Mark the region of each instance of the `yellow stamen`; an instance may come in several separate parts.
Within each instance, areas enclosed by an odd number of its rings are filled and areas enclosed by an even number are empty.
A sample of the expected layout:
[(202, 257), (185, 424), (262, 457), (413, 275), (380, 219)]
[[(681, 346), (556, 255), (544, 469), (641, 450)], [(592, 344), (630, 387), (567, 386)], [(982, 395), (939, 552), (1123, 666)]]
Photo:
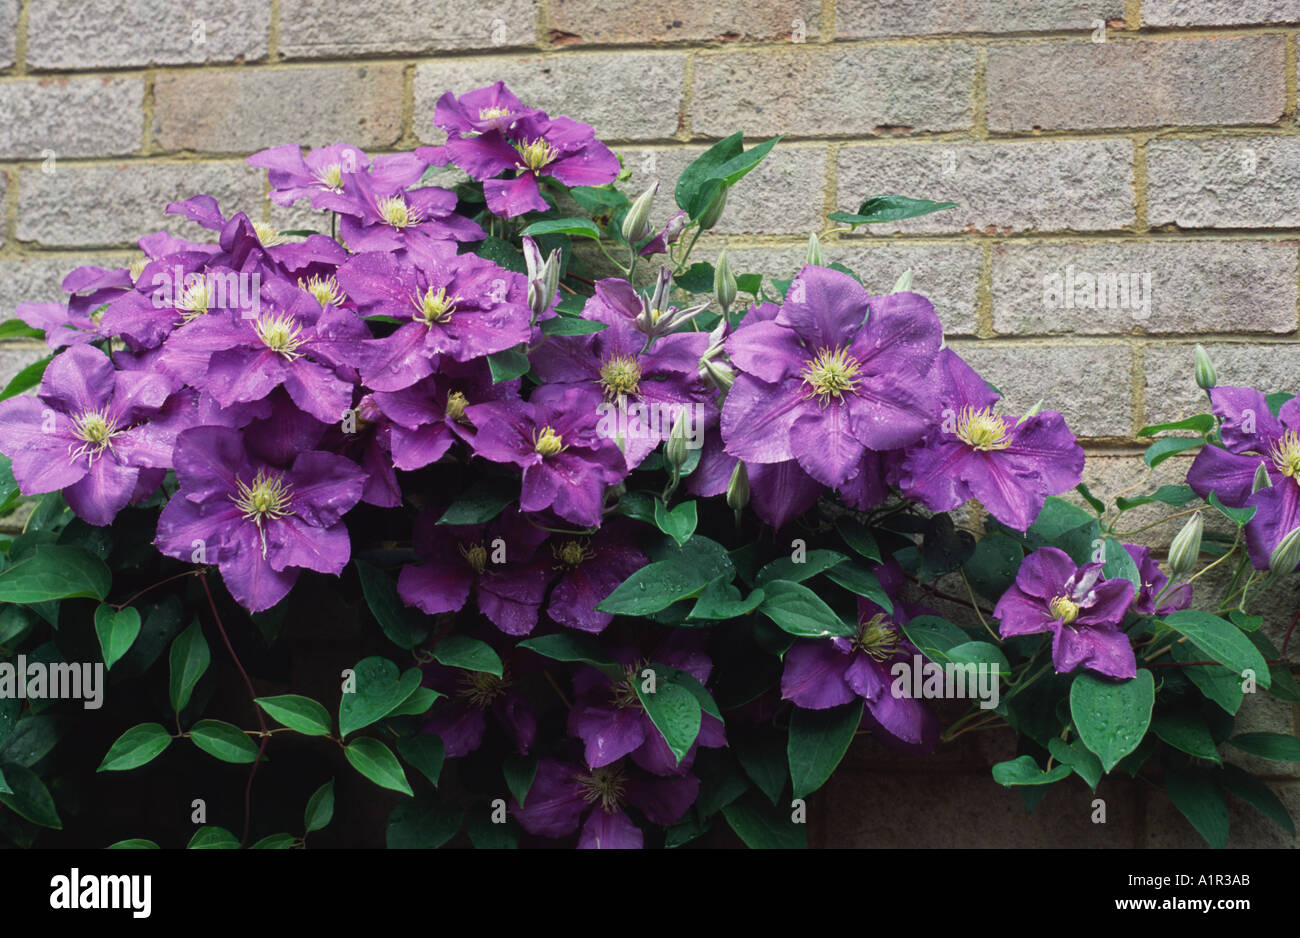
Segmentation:
[(418, 224), (423, 219), (418, 211), (410, 207), (401, 196), (392, 196), (380, 200), (378, 204), (379, 213), (387, 224), (396, 228), (404, 228)]
[(605, 397), (612, 399), (622, 396), (635, 395), (639, 393), (639, 383), (642, 377), (642, 370), (635, 356), (627, 355), (614, 355), (605, 361), (600, 370), (600, 378)]
[(534, 437), (535, 451), (545, 457), (554, 456), (566, 448), (561, 435), (548, 426), (544, 426), (539, 432), (535, 432)]
[(899, 650), (901, 639), (898, 629), (888, 619), (884, 614), (877, 614), (861, 625), (859, 632), (853, 643), (854, 648), (863, 652), (878, 661), (885, 661)]
[(1080, 611), (1079, 606), (1069, 598), (1065, 596), (1059, 596), (1052, 599), (1049, 607), (1053, 616), (1061, 619), (1064, 625), (1069, 625), (1075, 621)]
[(509, 109), (501, 106), (496, 106), (492, 107), (486, 107), (480, 108), (479, 115), (479, 120), (490, 120), (507, 116), (511, 113)]
[(619, 809), (622, 803), (627, 782), (623, 770), (616, 766), (604, 766), (594, 770), (589, 774), (575, 777), (582, 790), (582, 797), (588, 804), (598, 804), (607, 813), (613, 813)]
[(416, 294), (412, 296), (412, 301), (415, 307), (414, 319), (430, 326), (436, 323), (446, 322), (454, 312), (457, 300), (447, 295), (445, 287), (441, 287), (436, 290), (430, 285), (423, 294)]
[(200, 275), (187, 286), (184, 286), (177, 302), (177, 308), (182, 311), (182, 317), (187, 322), (209, 311), (210, 299), (207, 280), (205, 276)]
[(571, 539), (558, 546), (552, 546), (553, 557), (559, 562), (556, 569), (572, 569), (577, 567), (587, 560), (595, 556), (595, 552), (589, 549), (588, 545), (575, 539)]
[(469, 402), (465, 394), (459, 391), (455, 391), (448, 395), (445, 410), (445, 419), (458, 422), (466, 422), (465, 409)]
[(474, 544), (467, 547), (462, 544), (458, 546), (458, 550), (476, 574), (480, 575), (484, 573), (488, 559), (488, 552), (482, 544)]
[(1300, 480), (1300, 434), (1295, 430), (1287, 430), (1270, 448), (1270, 455), (1279, 472), (1286, 476)]
[(83, 441), (82, 445), (75, 447), (70, 454), (73, 460), (86, 455), (91, 463), (107, 449), (112, 449), (112, 437), (120, 432), (115, 419), (109, 415), (106, 407), (98, 410), (84, 412), (73, 420), (73, 434)]
[(470, 707), (479, 710), (485, 710), (511, 686), (508, 669), (503, 665), (503, 676), (499, 678), (487, 672), (471, 671), (463, 672), (456, 695), (467, 702)]
[(332, 305), (338, 306), (346, 300), (346, 296), (340, 288), (336, 278), (332, 276), (322, 277), (318, 275), (313, 275), (306, 281), (298, 280), (299, 287), (312, 294), (321, 306)]
[(260, 243), (265, 247), (275, 246), (286, 243), (289, 240), (274, 226), (260, 222), (254, 222), (253, 225), (255, 233)]
[(263, 523), (267, 520), (277, 520), (294, 514), (292, 507), (292, 486), (285, 482), (280, 474), (259, 469), (250, 485), (236, 478), (236, 493), (229, 497), (240, 510), (243, 518), (256, 524), (260, 532), (263, 558), (267, 552), (266, 538)]
[(150, 263), (150, 259), (146, 256), (142, 256), (133, 260), (128, 269), (132, 282), (138, 281), (143, 272), (145, 267)]
[(963, 409), (957, 420), (955, 434), (964, 442), (975, 450), (984, 451), (1000, 450), (1008, 448), (1011, 444), (1008, 432), (1008, 421), (1004, 418), (993, 416), (988, 408), (977, 410), (968, 406)]
[(816, 397), (824, 407), (834, 398), (837, 402), (842, 400), (844, 393), (855, 393), (861, 364), (848, 353), (847, 346), (835, 350), (823, 349), (804, 365), (803, 379), (810, 389), (809, 397)]
[(343, 182), (342, 176), (343, 172), (341, 164), (334, 163), (326, 166), (317, 171), (315, 175), (320, 187), (336, 192), (342, 192)]
[(255, 330), (259, 338), (267, 348), (291, 361), (302, 356), (296, 350), (307, 341), (301, 335), (302, 327), (293, 316), (286, 312), (262, 314), (255, 323)]
[(556, 159), (557, 151), (543, 139), (539, 138), (528, 142), (516, 143), (515, 146), (523, 159), (524, 163), (533, 171), (538, 171)]

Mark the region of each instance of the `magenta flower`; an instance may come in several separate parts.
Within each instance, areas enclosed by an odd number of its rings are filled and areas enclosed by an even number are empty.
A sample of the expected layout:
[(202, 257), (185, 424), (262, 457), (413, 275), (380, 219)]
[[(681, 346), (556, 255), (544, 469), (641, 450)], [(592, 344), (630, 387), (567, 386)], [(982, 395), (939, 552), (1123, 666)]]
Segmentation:
[(487, 729), (489, 713), (508, 737), (515, 752), (527, 755), (536, 736), (537, 724), (536, 706), (533, 699), (520, 685), (520, 672), (528, 667), (527, 656), (502, 653), (503, 664), (501, 677), (487, 672), (447, 667), (432, 661), (423, 665), (424, 684), (445, 695), (444, 699), (437, 701), (420, 730), (437, 734), (443, 741), (447, 758), (458, 758), (475, 751), (481, 746)]
[(837, 487), (849, 480), (860, 465), (864, 450), (892, 450), (917, 441), (929, 428), (936, 410), (931, 370), (942, 342), (941, 326), (929, 302), (915, 293), (899, 293), (871, 299), (853, 278), (832, 270), (809, 265), (795, 278), (775, 320), (744, 323), (726, 342), (725, 349), (739, 371), (723, 405), (721, 428), (727, 452), (749, 463), (771, 464), (795, 459), (808, 474), (826, 486)]
[(596, 396), (577, 388), (539, 388), (528, 402), (489, 402), (468, 407), (465, 412), (478, 431), (474, 446), (476, 454), (490, 461), (515, 464), (523, 469), (520, 507), (527, 512), (550, 510), (563, 519), (579, 525), (594, 527), (600, 524), (605, 488), (621, 480), (627, 472), (624, 456), (614, 441), (597, 433)]
[(14, 478), (23, 494), (30, 495), (62, 490), (66, 501), (77, 515), (92, 525), (108, 525), (127, 504), (148, 496), (160, 484), (164, 471), (172, 465), (172, 450), (177, 434), (192, 422), (192, 396), (172, 393), (176, 384), (157, 372), (115, 371), (109, 358), (96, 348), (79, 344), (57, 355), (47, 368), (37, 397), (16, 397), (0, 402), (0, 450), (11, 459)]
[(458, 201), (456, 192), (438, 187), (405, 188), (367, 174), (357, 173), (347, 177), (344, 182), (344, 195), (352, 204), (351, 212), (342, 216), (339, 228), (340, 238), (352, 252), (384, 252), (416, 247), (429, 247), (432, 242), (464, 242), (481, 240), (487, 235), (478, 224), (454, 212)]
[(360, 355), (361, 376), (366, 385), (376, 391), (400, 391), (434, 372), (437, 356), (445, 354), (460, 363), (509, 349), (529, 340), (531, 333), (526, 280), (520, 275), (471, 254), (458, 255), (448, 252), (420, 252), (401, 264), (392, 254), (372, 253), (355, 256), (337, 272), (340, 286), (366, 316), (388, 315), (401, 323), (390, 336), (365, 342)]
[(546, 612), (553, 620), (568, 627), (592, 633), (601, 633), (614, 618), (612, 614), (597, 611), (595, 607), (634, 572), (647, 564), (649, 560), (634, 542), (630, 526), (620, 523), (621, 519), (612, 519), (604, 524), (591, 538), (558, 536), (550, 545), (555, 569), (559, 571), (559, 578), (551, 592)]
[[(810, 509), (825, 490), (824, 486), (805, 472), (795, 459), (766, 464), (758, 463), (746, 464), (750, 491), (750, 506), (761, 520), (775, 528), (779, 528)], [(718, 496), (725, 493), (738, 460), (724, 450), (721, 436), (715, 427), (705, 433), (699, 464), (686, 481), (691, 494), (706, 497)]]
[(1078, 569), (1068, 555), (1055, 547), (1042, 547), (1025, 558), (1012, 585), (997, 603), (993, 615), (1000, 620), (1000, 633), (1004, 638), (1048, 632), (1053, 634), (1052, 654), (1055, 670), (1063, 675), (1081, 666), (1112, 678), (1126, 679), (1136, 677), (1136, 659), (1129, 638), (1119, 627), (1135, 598), (1134, 584), (1126, 579), (1104, 580), (1101, 563), (1089, 563)]
[(365, 472), (346, 458), (320, 451), (301, 452), (287, 469), (266, 464), (246, 451), (244, 434), (230, 428), (206, 426), (189, 429), (177, 438), (173, 459), (180, 487), (161, 512), (155, 544), (165, 555), (196, 563), (216, 563), (233, 598), (252, 613), (273, 607), (288, 593), (304, 568), (338, 575), (350, 559), (350, 541), (342, 517), (359, 501)]
[(1032, 525), (1048, 495), (1056, 495), (1076, 486), (1082, 478), (1084, 452), (1058, 412), (1046, 411), (1020, 420), (994, 415), (992, 409), (999, 396), (954, 351), (943, 349), (933, 376), (941, 379), (941, 408), (926, 438), (906, 450), (898, 474), (901, 491), (933, 511), (949, 511), (975, 497), (994, 517), (1015, 530), (1024, 531)]
[(542, 759), (539, 766), (523, 807), (512, 797), (509, 810), (528, 833), (554, 839), (568, 837), (582, 827), (577, 846), (581, 849), (640, 849), (643, 845), (643, 834), (625, 811), (629, 806), (638, 809), (653, 825), (668, 826), (679, 820), (694, 803), (699, 791), (699, 780), (691, 775), (664, 778), (644, 775), (633, 768), (622, 764), (590, 769), (552, 759)]
[(502, 80), (491, 85), (468, 92), (458, 97), (449, 91), (440, 98), (435, 107), (434, 124), (451, 134), (477, 135), (493, 131), (509, 133), (516, 121), (540, 113), (535, 109), (524, 106), (516, 96), (507, 89)]
[[(1162, 615), (1188, 608), (1193, 598), (1193, 587), (1191, 583), (1182, 583), (1164, 596), (1169, 580), (1151, 554), (1150, 548), (1125, 543), (1124, 548), (1136, 565), (1140, 580), (1140, 586), (1133, 602), (1133, 611), (1140, 615)], [(1156, 600), (1161, 600), (1161, 604), (1157, 609)]]
[(271, 188), (270, 199), (278, 205), (287, 206), (302, 198), (309, 198), (314, 209), (350, 213), (356, 210), (355, 203), (343, 195), (345, 180), (353, 173), (368, 173), (381, 187), (397, 189), (412, 186), (420, 180), (427, 165), (414, 154), (393, 154), (370, 158), (359, 148), (341, 143), (315, 148), (304, 156), (298, 144), (287, 144), (260, 151), (247, 158), (250, 166), (267, 169)]

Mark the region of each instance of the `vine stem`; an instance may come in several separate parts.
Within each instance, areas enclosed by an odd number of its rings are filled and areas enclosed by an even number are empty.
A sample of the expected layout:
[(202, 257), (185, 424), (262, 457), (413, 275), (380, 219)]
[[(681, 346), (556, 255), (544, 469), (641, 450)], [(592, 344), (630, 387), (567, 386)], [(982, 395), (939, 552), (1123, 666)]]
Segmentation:
[(109, 604), (111, 608), (120, 611), (131, 604), (136, 600), (150, 591), (175, 580), (188, 576), (201, 575), (198, 571), (188, 570), (167, 578), (144, 589), (138, 592), (120, 604)]
[(241, 847), (247, 843), (249, 833), (251, 816), (251, 798), (253, 781), (270, 736), (261, 709), (256, 703), (256, 692), (249, 677), (233, 647), (217, 609), (204, 571), (200, 570), (198, 574), (218, 631), (247, 688), (258, 722), (260, 733), (260, 742), (257, 756), (253, 763), (245, 786), (244, 805), (244, 821), (241, 839)]
[(1300, 609), (1298, 609), (1292, 620), (1285, 636), (1281, 648), (1281, 657), (1285, 663), (1289, 661), (1287, 653), (1287, 649), (1292, 635), (1300, 621)]

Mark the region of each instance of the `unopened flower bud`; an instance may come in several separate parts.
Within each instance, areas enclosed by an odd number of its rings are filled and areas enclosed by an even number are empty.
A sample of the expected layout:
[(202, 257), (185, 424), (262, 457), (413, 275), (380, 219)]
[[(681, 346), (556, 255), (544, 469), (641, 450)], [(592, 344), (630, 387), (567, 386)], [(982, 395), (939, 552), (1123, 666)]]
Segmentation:
[(701, 214), (698, 220), (699, 227), (701, 231), (709, 230), (716, 225), (725, 207), (728, 189), (727, 184), (721, 184), (712, 200)]
[(1043, 406), (1043, 399), (1039, 399), (1020, 419), (1018, 422), (1022, 423), (1027, 420), (1038, 415), (1040, 413)]
[(909, 268), (902, 273), (894, 285), (890, 293), (911, 292), (913, 275), (913, 271)]
[(656, 182), (635, 200), (625, 216), (621, 229), (623, 237), (629, 244), (633, 244), (644, 239), (650, 232), (651, 228), (650, 219), (650, 213), (654, 197), (658, 187)]
[(1174, 538), (1169, 548), (1169, 564), (1171, 572), (1174, 576), (1184, 575), (1193, 569), (1199, 557), (1204, 523), (1201, 513), (1197, 511)]
[(699, 363), (702, 376), (719, 391), (727, 392), (735, 381), (735, 373), (733, 369), (728, 363), (712, 358), (702, 358)]
[(823, 257), (819, 240), (815, 232), (810, 234), (806, 257), (806, 264), (816, 266), (824, 266)]
[(737, 292), (737, 281), (731, 270), (725, 249), (720, 252), (715, 270), (714, 283), (714, 294), (725, 315), (736, 298)]
[(1274, 576), (1284, 576), (1295, 571), (1300, 562), (1300, 526), (1289, 532), (1279, 543), (1270, 556), (1269, 569)]
[(1257, 467), (1254, 476), (1251, 490), (1252, 494), (1259, 491), (1264, 488), (1272, 487), (1271, 477), (1265, 463), (1261, 462)]
[(1199, 387), (1206, 390), (1214, 388), (1217, 383), (1217, 372), (1207, 353), (1199, 343), (1195, 348), (1194, 354), (1195, 370), (1195, 380)]
[(726, 501), (729, 507), (736, 511), (740, 511), (748, 505), (750, 498), (750, 488), (747, 469), (744, 461), (738, 461), (729, 481), (726, 491)]
[(687, 441), (688, 433), (687, 426), (689, 419), (688, 412), (684, 408), (678, 415), (669, 434), (669, 438), (665, 446), (664, 459), (675, 474), (684, 465), (687, 459)]
[(657, 319), (657, 314), (662, 313), (668, 306), (671, 289), (671, 270), (662, 266), (650, 298), (649, 307), (653, 318)]

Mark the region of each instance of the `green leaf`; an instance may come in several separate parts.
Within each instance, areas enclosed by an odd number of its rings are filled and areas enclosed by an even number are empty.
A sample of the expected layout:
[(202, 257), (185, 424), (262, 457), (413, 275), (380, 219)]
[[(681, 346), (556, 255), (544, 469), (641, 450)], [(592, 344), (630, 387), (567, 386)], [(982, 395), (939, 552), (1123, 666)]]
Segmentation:
[(413, 794), (401, 765), (388, 747), (378, 740), (367, 737), (359, 737), (348, 744), (344, 751), (345, 756), (351, 765), (363, 775), (381, 787), (400, 792), (409, 796)]
[(705, 262), (698, 262), (693, 264), (682, 274), (676, 275), (673, 279), (675, 284), (684, 291), (695, 294), (712, 294), (714, 285), (715, 271), (713, 266)]
[(891, 195), (880, 195), (871, 197), (862, 202), (856, 213), (841, 212), (837, 211), (827, 216), (830, 220), (856, 226), (864, 224), (873, 224), (903, 220), (957, 207), (956, 203), (942, 202)]
[(32, 327), (18, 319), (11, 319), (0, 323), (0, 339), (25, 338), (45, 339), (46, 335), (45, 331)]
[(943, 665), (949, 660), (948, 651), (969, 641), (967, 634), (954, 624), (937, 616), (923, 615), (911, 618), (903, 627), (904, 634), (927, 659)]
[(765, 598), (758, 610), (785, 632), (795, 636), (808, 638), (852, 635), (856, 630), (854, 626), (844, 622), (830, 607), (813, 592), (803, 585), (786, 581), (774, 581), (764, 585)]
[(435, 660), (446, 666), (466, 670), (489, 673), (501, 678), (503, 671), (503, 667), (500, 657), (492, 647), (482, 640), (460, 635), (449, 635), (439, 640), (432, 653)]
[(1279, 825), (1292, 837), (1296, 837), (1296, 827), (1285, 805), (1267, 785), (1252, 775), (1236, 766), (1230, 764), (1225, 766), (1220, 780), (1227, 791), (1247, 803)]
[(488, 355), (488, 363), (494, 383), (499, 383), (521, 377), (528, 372), (530, 364), (527, 354), (521, 347), (517, 347)]
[(572, 316), (561, 315), (541, 322), (541, 331), (548, 336), (569, 336), (593, 334), (602, 331), (607, 328), (607, 324), (600, 322)]
[(354, 691), (342, 693), (339, 710), (339, 735), (344, 738), (353, 732), (370, 725), (386, 716), (410, 697), (421, 684), (421, 671), (413, 667), (400, 674), (396, 664), (383, 657), (371, 656), (359, 662), (353, 669)]
[(419, 624), (421, 619), (416, 612), (402, 604), (394, 580), (378, 568), (360, 559), (354, 559), (364, 597), (368, 607), (386, 636), (399, 647), (409, 650), (424, 641), (429, 631)]
[(504, 777), (508, 788), (515, 799), (521, 807), (526, 805), (526, 799), (535, 778), (538, 766), (538, 761), (535, 757), (516, 754), (511, 754), (503, 761), (502, 768)]
[(304, 829), (308, 833), (323, 829), (332, 821), (334, 810), (334, 779), (331, 779), (315, 791), (308, 801), (304, 814)]
[(859, 566), (854, 561), (845, 561), (825, 571), (828, 579), (855, 594), (869, 599), (889, 612), (893, 612), (893, 601), (884, 590), (875, 574)]
[(549, 219), (533, 222), (521, 231), (520, 235), (535, 236), (549, 234), (563, 234), (600, 240), (600, 230), (596, 224), (590, 220), (585, 218), (572, 217), (572, 218)]
[(498, 516), (505, 507), (519, 498), (518, 486), (504, 479), (490, 478), (475, 483), (456, 499), (438, 519), (437, 524), (460, 525), (474, 525), (487, 523)]
[(858, 554), (876, 563), (882, 562), (882, 556), (875, 538), (871, 531), (861, 524), (846, 517), (840, 517), (835, 524), (836, 530), (847, 545)]
[(664, 559), (649, 564), (634, 573), (596, 606), (597, 610), (618, 615), (643, 616), (665, 609), (675, 602), (692, 596), (720, 576), (734, 574), (734, 567), (724, 548), (715, 541), (696, 535), (685, 544), (673, 547)]
[(386, 846), (390, 849), (437, 849), (449, 841), (460, 830), (463, 819), (463, 813), (460, 807), (446, 805), (433, 795), (422, 795), (418, 798), (398, 805), (390, 815), (386, 831)]
[(436, 787), (439, 783), (440, 774), (445, 760), (445, 747), (441, 737), (431, 733), (423, 733), (415, 736), (400, 738), (397, 742), (398, 752), (403, 759), (422, 774)]
[(701, 727), (702, 713), (700, 703), (691, 691), (680, 685), (660, 678), (656, 671), (653, 692), (646, 691), (646, 682), (641, 671), (633, 679), (636, 695), (646, 713), (679, 763), (694, 743)]
[(251, 845), (250, 849), (291, 849), (295, 846), (296, 841), (293, 835), (286, 833), (270, 834)]
[(186, 630), (173, 641), (169, 651), (170, 670), (169, 689), (170, 699), (174, 710), (179, 714), (188, 703), (196, 684), (210, 664), (210, 650), (196, 617)]
[(1014, 759), (1001, 762), (992, 766), (992, 776), (997, 783), (1005, 787), (1050, 785), (1070, 775), (1072, 770), (1070, 766), (1064, 764), (1058, 765), (1047, 771), (1041, 769), (1033, 757), (1029, 755), (1022, 755)]
[(1067, 766), (1078, 775), (1095, 791), (1103, 773), (1102, 765), (1095, 755), (1078, 742), (1068, 744), (1058, 737), (1053, 737), (1048, 744), (1049, 753), (1061, 764)]
[(116, 610), (102, 603), (94, 612), (94, 624), (106, 668), (111, 668), (130, 648), (140, 631), (141, 621), (138, 610), (132, 607)]
[(1136, 433), (1140, 437), (1149, 437), (1161, 432), (1170, 431), (1189, 430), (1194, 431), (1202, 436), (1210, 432), (1215, 427), (1215, 418), (1209, 414), (1200, 414), (1177, 421), (1145, 426)]
[(5, 767), (6, 792), (0, 792), (0, 802), (25, 819), (37, 825), (53, 829), (62, 829), (62, 824), (51, 796), (44, 783), (36, 773), (23, 766), (9, 765)]
[(257, 759), (259, 748), (248, 735), (233, 725), (220, 721), (205, 719), (196, 723), (190, 731), (190, 739), (198, 748), (223, 761), (233, 763), (251, 763)]
[(1215, 492), (1211, 491), (1207, 499), (1208, 503), (1226, 517), (1239, 526), (1244, 525), (1252, 519), (1257, 510), (1257, 506), (1251, 505), (1240, 508), (1230, 508), (1222, 503)]
[(1080, 494), (1093, 510), (1096, 515), (1100, 518), (1105, 512), (1105, 503), (1094, 495), (1086, 484), (1081, 483), (1076, 486), (1076, 491)]
[(1203, 650), (1210, 659), (1219, 662), (1239, 676), (1248, 670), (1253, 671), (1260, 686), (1267, 688), (1271, 681), (1268, 665), (1256, 647), (1237, 627), (1221, 618), (1199, 610), (1189, 609), (1171, 613), (1163, 617), (1163, 622), (1185, 636)]
[[(1180, 669), (1206, 697), (1214, 702), (1227, 713), (1236, 714), (1241, 707), (1244, 697), (1241, 677), (1220, 664), (1186, 666)], [(1207, 660), (1209, 656), (1191, 642), (1192, 641), (1171, 643), (1171, 654), (1175, 661), (1182, 662)]]
[(1193, 489), (1186, 485), (1163, 485), (1158, 488), (1154, 494), (1132, 498), (1116, 497), (1116, 503), (1121, 513), (1139, 506), (1156, 502), (1176, 507), (1180, 507), (1197, 497)]
[(1168, 458), (1181, 452), (1200, 447), (1204, 444), (1204, 440), (1199, 438), (1169, 437), (1156, 440), (1144, 453), (1144, 461), (1150, 467), (1154, 468)]
[(721, 811), (730, 826), (746, 845), (752, 849), (806, 849), (806, 825), (792, 820), (792, 808), (770, 805), (755, 791), (723, 807)]
[(309, 698), (297, 695), (281, 695), (254, 699), (256, 703), (269, 715), (279, 723), (302, 734), (312, 736), (327, 736), (331, 731), (332, 723), (329, 713), (321, 704)]
[(44, 544), (34, 548), (32, 553), (9, 566), (0, 573), (0, 603), (32, 604), (70, 598), (94, 598), (102, 601), (107, 596), (111, 582), (111, 574), (104, 561), (91, 552), (79, 547)]
[(217, 826), (208, 825), (199, 828), (192, 837), (187, 845), (187, 849), (238, 849), (240, 845), (238, 839), (227, 829)]
[[(1006, 657), (997, 646), (985, 641), (967, 641), (948, 648), (944, 654), (948, 661), (958, 664), (995, 665), (1000, 675), (1009, 675), (1011, 669)], [(967, 670), (972, 685), (976, 681), (975, 673)]]
[(733, 744), (739, 761), (746, 774), (767, 797), (773, 805), (777, 804), (790, 777), (787, 759), (788, 735), (784, 738), (774, 733), (764, 735), (740, 737)]
[(1242, 751), (1262, 759), (1281, 762), (1300, 762), (1300, 738), (1272, 732), (1255, 732), (1237, 735), (1228, 739), (1229, 744)]
[(43, 377), (46, 368), (53, 359), (52, 355), (38, 360), (21, 369), (8, 383), (0, 393), (0, 401), (16, 396), (39, 385)]
[(824, 710), (809, 710), (796, 707), (791, 713), (787, 753), (793, 787), (793, 798), (800, 799), (817, 790), (829, 779), (846, 753), (861, 722), (862, 714), (862, 701), (855, 701), (845, 705)]
[(984, 535), (976, 544), (975, 551), (962, 567), (973, 589), (989, 599), (998, 599), (1013, 583), (1025, 554), (1017, 540), (998, 531)]
[(1167, 744), (1194, 757), (1211, 761), (1217, 764), (1221, 762), (1214, 740), (1206, 723), (1192, 714), (1184, 712), (1171, 712), (1155, 716), (1151, 725), (1152, 732)]
[(1226, 847), (1229, 830), (1229, 814), (1225, 796), (1207, 773), (1168, 771), (1165, 778), (1166, 791), (1175, 806), (1211, 846), (1217, 849)]
[(686, 166), (679, 175), (675, 190), (675, 199), (678, 206), (686, 211), (692, 220), (697, 218), (708, 206), (720, 184), (715, 178), (715, 174), (730, 160), (743, 153), (743, 135), (738, 131), (715, 144)]
[(520, 251), (512, 245), (502, 239), (490, 235), (476, 245), (475, 253), (479, 256), (492, 261), (505, 269), (522, 274), (526, 273), (527, 268), (525, 259)]
[(119, 841), (110, 845), (105, 849), (160, 849), (156, 842), (146, 839), (135, 838)]
[(1140, 592), (1142, 587), (1141, 576), (1135, 563), (1131, 556), (1119, 541), (1112, 537), (1106, 537), (1104, 541), (1105, 561), (1103, 569), (1105, 579), (1126, 579), (1133, 583), (1136, 592)]
[(708, 620), (722, 620), (740, 617), (752, 613), (761, 603), (765, 597), (764, 590), (754, 589), (747, 598), (742, 599), (740, 590), (731, 583), (731, 575), (724, 575), (711, 582), (700, 595), (688, 615), (687, 619)]
[(1140, 669), (1135, 678), (1119, 683), (1112, 683), (1093, 676), (1087, 672), (1080, 672), (1072, 682), (1069, 697), (1071, 715), (1082, 742), (1098, 756), (1106, 772), (1110, 772), (1121, 759), (1137, 748), (1150, 723), (1155, 691), (1153, 678), (1150, 670)]
[(29, 713), (16, 723), (11, 734), (0, 748), (0, 761), (31, 767), (52, 750), (59, 740), (60, 725), (57, 717), (45, 715), (33, 715)]
[(825, 572), (849, 559), (843, 554), (830, 550), (814, 550), (805, 553), (802, 561), (797, 562), (791, 557), (779, 557), (760, 568), (756, 576), (756, 583), (761, 586), (767, 582), (781, 580), (792, 582), (802, 582), (820, 573)]
[(590, 636), (575, 634), (571, 632), (562, 632), (549, 635), (539, 636), (521, 641), (517, 647), (528, 649), (544, 657), (563, 662), (579, 662), (606, 668), (617, 668), (621, 673), (621, 667), (610, 657), (605, 652), (598, 642)]
[(692, 500), (683, 502), (671, 510), (667, 509), (662, 501), (656, 500), (654, 509), (656, 526), (662, 531), (673, 538), (679, 546), (684, 545), (694, 534), (698, 520), (696, 502)]
[(172, 740), (166, 729), (158, 723), (144, 723), (131, 728), (121, 735), (113, 744), (97, 769), (97, 772), (130, 770), (148, 763), (168, 747)]

